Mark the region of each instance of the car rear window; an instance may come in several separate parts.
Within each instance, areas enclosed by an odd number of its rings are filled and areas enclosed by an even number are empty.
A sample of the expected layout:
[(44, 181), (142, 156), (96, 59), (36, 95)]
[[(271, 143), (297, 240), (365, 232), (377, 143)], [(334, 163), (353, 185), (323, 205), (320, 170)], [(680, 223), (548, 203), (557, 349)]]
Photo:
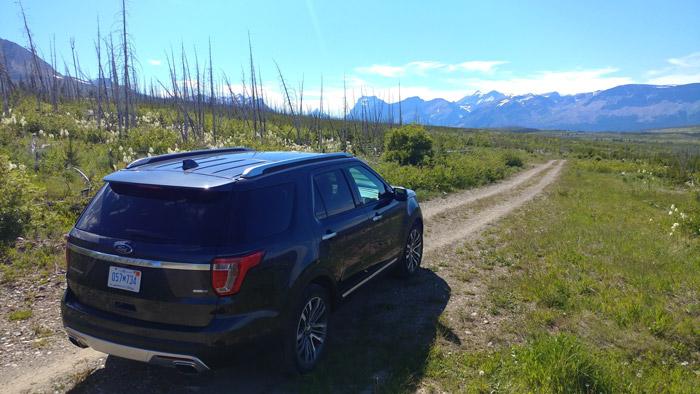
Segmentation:
[(141, 185), (115, 184), (106, 184), (98, 193), (79, 220), (75, 227), (88, 232), (110, 237), (154, 243), (172, 243), (209, 246), (221, 244), (229, 234), (228, 225), (231, 211), (230, 207), (231, 201), (229, 192), (197, 189), (173, 188)]

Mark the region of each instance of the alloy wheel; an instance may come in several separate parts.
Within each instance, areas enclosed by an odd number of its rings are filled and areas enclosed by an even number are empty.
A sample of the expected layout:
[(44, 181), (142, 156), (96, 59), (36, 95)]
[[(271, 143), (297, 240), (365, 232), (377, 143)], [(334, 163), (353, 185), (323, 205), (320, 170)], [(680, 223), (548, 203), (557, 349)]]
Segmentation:
[(417, 269), (420, 264), (422, 256), (423, 243), (422, 239), (422, 235), (421, 231), (417, 228), (413, 228), (410, 233), (407, 242), (405, 254), (405, 259), (406, 269), (409, 273), (413, 273)]
[(301, 312), (297, 326), (296, 343), (297, 356), (300, 362), (309, 365), (314, 364), (320, 355), (326, 339), (328, 319), (326, 306), (324, 301), (321, 297), (315, 296), (308, 300)]

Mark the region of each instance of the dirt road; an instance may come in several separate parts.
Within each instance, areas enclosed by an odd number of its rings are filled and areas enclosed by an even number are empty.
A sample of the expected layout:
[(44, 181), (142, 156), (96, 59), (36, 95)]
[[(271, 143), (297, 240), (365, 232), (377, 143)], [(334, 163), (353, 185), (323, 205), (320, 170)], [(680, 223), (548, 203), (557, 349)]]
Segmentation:
[[(248, 392), (296, 391), (302, 388), (331, 386), (344, 391), (372, 391), (367, 382), (379, 383), (388, 379), (414, 382), (416, 388), (420, 387), (421, 370), (393, 371), (391, 365), (408, 356), (420, 365), (439, 329), (441, 337), (454, 342), (457, 347), (467, 349), (473, 346), (483, 346), (490, 323), (479, 308), (487, 288), (478, 282), (467, 284), (456, 278), (468, 268), (461, 265), (455, 253), (456, 247), (476, 238), (487, 227), (534, 198), (555, 181), (563, 166), (564, 161), (552, 161), (530, 168), (502, 182), (432, 200), (422, 204), (426, 227), (423, 269), (407, 282), (388, 277), (373, 281), (342, 305), (332, 317), (333, 333), (324, 365), (317, 374), (292, 380), (280, 373), (275, 355), (239, 354), (230, 367), (195, 376), (184, 375), (172, 370), (106, 356), (92, 350), (61, 346), (51, 355), (44, 355), (26, 365), (0, 365), (0, 392), (18, 393), (23, 392), (193, 392), (227, 391)], [(456, 311), (470, 317), (456, 332), (446, 329), (438, 319), (444, 311)]]

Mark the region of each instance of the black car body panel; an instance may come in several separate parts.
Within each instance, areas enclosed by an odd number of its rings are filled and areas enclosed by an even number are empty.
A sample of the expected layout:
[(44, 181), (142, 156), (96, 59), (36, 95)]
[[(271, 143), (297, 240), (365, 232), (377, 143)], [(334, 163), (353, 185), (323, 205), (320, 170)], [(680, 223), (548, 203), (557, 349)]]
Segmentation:
[[(67, 240), (68, 286), (62, 304), (63, 321), (71, 337), (82, 335), (121, 346), (197, 358), (210, 365), (227, 352), (222, 349), (245, 344), (280, 332), (294, 302), (311, 282), (322, 285), (337, 300), (344, 298), (366, 281), (401, 258), (404, 241), (412, 224), (423, 222), (415, 193), (408, 191), (406, 200), (395, 199), (393, 188), (362, 161), (344, 154), (329, 155), (281, 152), (219, 151), (214, 150), (141, 161), (106, 177), (107, 181), (70, 232)], [(213, 286), (213, 262), (247, 255), (260, 251), (263, 258), (249, 269), (236, 294), (220, 296)], [(140, 277), (137, 291), (113, 287), (112, 270)], [(183, 170), (183, 158), (195, 160), (195, 168)], [(81, 344), (86, 339), (72, 338)]]

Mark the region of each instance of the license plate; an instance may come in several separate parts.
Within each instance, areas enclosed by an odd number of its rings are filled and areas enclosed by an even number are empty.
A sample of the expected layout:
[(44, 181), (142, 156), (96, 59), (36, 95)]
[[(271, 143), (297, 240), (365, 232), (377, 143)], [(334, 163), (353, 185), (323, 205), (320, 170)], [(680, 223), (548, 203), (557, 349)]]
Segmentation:
[(139, 292), (140, 288), (141, 275), (141, 271), (118, 267), (110, 266), (107, 286), (110, 287), (135, 292)]

